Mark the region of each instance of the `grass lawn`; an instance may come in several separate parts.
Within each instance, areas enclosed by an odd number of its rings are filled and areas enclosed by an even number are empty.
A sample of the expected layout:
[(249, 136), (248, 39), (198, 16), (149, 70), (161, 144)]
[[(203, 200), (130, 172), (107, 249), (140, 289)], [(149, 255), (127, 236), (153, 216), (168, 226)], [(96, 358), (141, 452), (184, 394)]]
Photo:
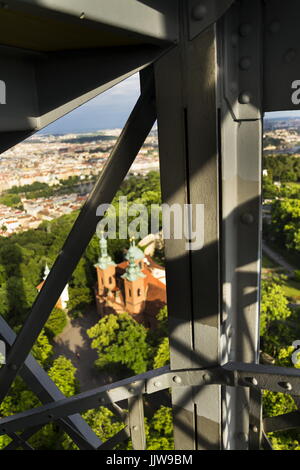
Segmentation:
[(286, 280), (283, 286), (285, 295), (289, 298), (295, 301), (300, 301), (300, 282), (299, 282), (292, 280)]

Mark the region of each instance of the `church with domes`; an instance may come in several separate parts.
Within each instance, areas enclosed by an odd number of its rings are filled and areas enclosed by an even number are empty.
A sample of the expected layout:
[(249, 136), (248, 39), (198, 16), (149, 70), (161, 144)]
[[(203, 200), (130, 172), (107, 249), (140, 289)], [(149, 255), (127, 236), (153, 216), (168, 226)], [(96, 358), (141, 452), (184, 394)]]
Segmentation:
[(159, 265), (149, 256), (145, 255), (141, 249), (136, 245), (133, 239), (130, 241), (130, 245), (123, 262), (116, 264), (108, 253), (107, 246), (107, 242), (103, 234), (100, 235), (100, 255), (98, 261), (95, 265), (97, 272), (97, 284), (95, 290), (95, 294), (98, 313), (102, 316), (112, 313), (129, 313), (134, 319), (148, 328), (156, 328), (156, 317), (162, 307), (166, 306), (166, 292), (165, 269)]

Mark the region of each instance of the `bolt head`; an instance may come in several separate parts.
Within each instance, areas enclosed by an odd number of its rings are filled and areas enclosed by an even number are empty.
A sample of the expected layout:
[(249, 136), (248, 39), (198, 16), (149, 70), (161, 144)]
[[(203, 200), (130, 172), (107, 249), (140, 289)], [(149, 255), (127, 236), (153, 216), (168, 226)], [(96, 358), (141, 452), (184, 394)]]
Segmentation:
[(199, 21), (203, 20), (207, 13), (207, 8), (204, 4), (200, 3), (196, 5), (195, 5), (192, 10), (192, 17), (195, 21)]
[(239, 432), (237, 435), (238, 439), (243, 442), (247, 443), (248, 441), (248, 436), (247, 434), (243, 432)]
[(258, 384), (258, 382), (256, 378), (254, 377), (246, 377), (245, 380), (249, 383), (255, 386), (259, 385)]
[(249, 104), (251, 101), (251, 96), (249, 92), (245, 91), (246, 92), (242, 92), (239, 96), (239, 103), (242, 104)]
[(182, 381), (181, 377), (177, 376), (174, 376), (173, 378), (173, 382), (175, 382), (177, 384), (181, 384), (182, 382)]
[(86, 13), (82, 12), (79, 17), (81, 20), (85, 19), (85, 14)]
[(159, 387), (161, 386), (161, 382), (157, 381), (154, 383), (154, 386), (158, 388)]
[(134, 393), (135, 391), (135, 389), (133, 388), (129, 388), (129, 390), (127, 390), (131, 393)]
[(244, 71), (246, 71), (250, 69), (251, 65), (251, 58), (249, 57), (242, 57), (240, 60), (239, 65), (240, 69)]
[(203, 381), (206, 383), (210, 382), (212, 378), (212, 377), (209, 373), (205, 373), (202, 377)]
[(132, 428), (133, 431), (137, 431), (138, 430), (138, 426), (136, 425), (135, 424)]
[(284, 382), (278, 382), (280, 383), (278, 385), (282, 388), (288, 391), (291, 391), (292, 390), (292, 386), (291, 383), (283, 381)]
[(246, 225), (250, 225), (253, 224), (254, 220), (254, 218), (253, 214), (249, 213), (245, 213), (243, 214), (242, 214), (241, 218), (241, 222)]
[(258, 427), (255, 425), (251, 425), (250, 427), (251, 429), (254, 433), (258, 433)]

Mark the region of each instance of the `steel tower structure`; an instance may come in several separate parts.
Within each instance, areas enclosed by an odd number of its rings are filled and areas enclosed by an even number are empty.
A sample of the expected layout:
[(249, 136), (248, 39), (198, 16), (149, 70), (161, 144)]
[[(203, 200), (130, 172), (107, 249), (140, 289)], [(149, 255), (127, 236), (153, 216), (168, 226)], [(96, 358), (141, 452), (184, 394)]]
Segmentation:
[[(6, 396), (18, 373), (43, 403), (41, 407), (0, 419), (0, 434), (7, 434), (13, 439), (8, 448), (30, 448), (27, 440), (45, 424), (55, 421), (68, 433), (80, 449), (108, 449), (125, 439), (132, 439), (134, 449), (145, 449), (143, 395), (172, 387), (175, 449), (270, 449), (266, 433), (300, 426), (300, 411), (270, 418), (262, 418), (261, 391), (265, 389), (300, 397), (300, 372), (296, 369), (259, 365), (259, 310), (261, 243), (261, 189), (262, 121), (264, 112), (300, 108), (292, 97), (300, 79), (299, 34), (300, 4), (295, 0), (38, 0), (6, 0), (0, 4), (0, 149), (4, 151), (60, 117), (138, 71), (141, 83), (141, 94), (104, 169), (78, 217), (42, 288), (22, 329), (18, 335), (0, 317), (0, 335), (8, 350), (7, 364), (0, 369), (0, 401)], [(165, 246), (171, 358), (170, 367), (156, 370), (66, 398), (32, 357), (30, 351), (55, 304), (95, 231), (99, 219), (96, 215), (97, 205), (111, 201), (157, 118), (158, 126), (161, 179), (163, 202), (183, 205), (187, 203), (204, 205), (204, 247), (187, 251), (184, 240), (166, 240)], [(103, 444), (78, 413), (88, 409), (124, 400), (128, 400), (128, 415), (124, 416), (126, 428)]]

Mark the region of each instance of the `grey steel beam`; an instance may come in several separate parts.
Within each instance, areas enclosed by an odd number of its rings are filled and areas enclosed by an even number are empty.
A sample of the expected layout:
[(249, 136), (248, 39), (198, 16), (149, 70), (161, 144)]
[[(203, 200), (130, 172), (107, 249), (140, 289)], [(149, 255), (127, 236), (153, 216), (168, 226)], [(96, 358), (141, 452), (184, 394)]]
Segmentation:
[[(78, 107), (147, 66), (163, 52), (159, 47), (147, 45), (133, 47), (109, 48), (80, 51), (72, 51), (32, 56), (26, 52), (22, 53), (7, 49), (0, 54), (0, 78), (6, 84), (6, 103), (0, 106), (0, 153), (42, 128)], [(18, 80), (21, 75), (23, 80)]]
[(118, 444), (130, 439), (130, 432), (128, 428), (128, 426), (124, 428), (111, 438), (103, 443), (97, 450), (112, 450)]
[[(220, 139), (221, 162), (220, 171), (222, 225), (221, 229), (222, 249), (222, 335), (221, 339), (222, 363), (230, 361), (257, 362), (259, 349), (259, 310), (260, 288), (261, 232), (261, 171), (262, 149), (262, 73), (261, 65), (262, 57), (262, 3), (258, 0), (242, 0), (234, 5), (225, 15), (219, 25), (218, 48), (219, 75)], [(246, 389), (224, 389), (223, 412), (223, 444), (225, 449), (248, 449), (249, 439), (249, 394)]]
[(30, 410), (0, 420), (0, 435), (6, 434), (31, 427), (39, 426), (76, 413), (80, 413), (84, 411), (131, 398), (146, 393), (147, 381), (151, 378), (158, 377), (168, 369), (168, 367), (158, 369), (154, 370), (110, 384), (102, 386), (86, 392), (67, 398)]
[[(32, 25), (35, 26), (34, 18), (41, 21), (46, 17), (48, 21), (55, 20), (68, 24), (76, 24), (82, 28), (82, 34), (85, 34), (85, 29), (95, 29), (107, 35), (109, 40), (128, 41), (132, 40), (157, 44), (176, 41), (178, 37), (178, 15), (177, 0), (152, 0), (151, 3), (137, 0), (96, 0), (86, 0), (82, 2), (78, 0), (6, 0), (7, 9), (12, 14), (24, 15), (26, 21), (26, 15), (33, 15)], [(52, 31), (55, 35), (55, 24)]]
[(145, 450), (146, 446), (146, 440), (144, 418), (144, 411), (143, 396), (139, 395), (128, 399), (128, 422), (132, 444), (134, 450)]
[[(232, 387), (252, 388), (255, 392), (264, 389), (276, 392), (282, 392), (294, 396), (300, 396), (300, 373), (297, 369), (246, 363), (229, 363), (224, 365), (205, 369), (173, 370), (169, 371), (167, 367), (157, 369), (85, 392), (41, 406), (37, 408), (19, 413), (13, 416), (5, 417), (0, 420), (0, 435), (13, 433), (22, 429), (39, 426), (61, 419), (76, 412), (83, 412), (90, 409), (127, 399), (131, 400), (144, 394), (151, 394), (171, 387), (182, 391), (182, 397), (187, 389), (192, 387), (197, 389), (205, 387), (208, 393), (212, 393), (215, 385), (226, 385)], [(141, 424), (141, 409), (138, 409), (139, 417), (137, 421)], [(295, 418), (293, 413), (291, 419)]]
[[(20, 371), (20, 375), (31, 390), (39, 399), (44, 404), (65, 398), (63, 394), (33, 357), (30, 354), (26, 359), (23, 366)], [(81, 416), (79, 414), (67, 418), (59, 423), (68, 435), (73, 438), (75, 443), (82, 449), (95, 449), (102, 443), (96, 435)], [(16, 334), (0, 315), (0, 336), (5, 342), (10, 349), (16, 338)], [(26, 440), (38, 430), (34, 428), (29, 430), (27, 434), (22, 438)], [(10, 448), (14, 448), (14, 443), (10, 443)], [(79, 440), (77, 432), (80, 433), (81, 437)]]
[(273, 432), (283, 431), (300, 428), (300, 411), (297, 410), (292, 412), (281, 415), (270, 417), (264, 418), (263, 423), (263, 428), (266, 433)]
[(8, 436), (11, 437), (12, 441), (3, 449), (1, 450), (7, 450), (5, 451), (14, 450), (18, 448), (18, 447), (22, 447), (23, 443), (33, 436), (36, 432), (40, 430), (41, 428), (40, 426), (36, 426), (38, 427), (27, 429), (21, 434), (19, 435), (12, 435)]
[[(187, 2), (181, 2), (181, 33), (179, 46), (165, 55), (156, 64), (156, 84), (162, 194), (163, 202), (170, 205), (177, 204), (183, 209), (185, 204), (192, 204), (194, 224), (197, 203), (204, 207), (204, 221), (198, 221), (197, 231), (202, 232), (204, 223), (204, 243), (192, 250), (189, 242), (189, 233), (186, 239), (176, 239), (173, 234), (170, 240), (165, 240), (166, 269), (172, 369), (208, 367), (219, 363), (219, 303), (218, 206), (218, 163), (216, 85), (217, 71), (215, 30), (213, 25), (193, 40), (189, 41), (189, 26), (191, 18)], [(209, 389), (202, 387), (173, 390), (172, 397), (174, 413), (174, 432), (176, 449), (219, 449), (221, 445), (221, 403), (219, 386), (213, 386)]]
[(34, 450), (34, 449), (27, 441), (22, 438), (22, 436), (18, 436), (17, 434), (13, 433), (12, 432), (9, 436), (17, 446), (22, 447), (23, 450)]
[(10, 350), (7, 359), (7, 363), (0, 371), (0, 402), (5, 397), (13, 381), (33, 346), (42, 328), (46, 322), (60, 295), (93, 235), (100, 218), (96, 213), (98, 206), (103, 203), (110, 203), (126, 175), (144, 141), (154, 124), (156, 117), (155, 100), (152, 77), (150, 76), (143, 92), (129, 118), (114, 148), (111, 155), (92, 192), (88, 198), (79, 215), (39, 294), (25, 323)]

